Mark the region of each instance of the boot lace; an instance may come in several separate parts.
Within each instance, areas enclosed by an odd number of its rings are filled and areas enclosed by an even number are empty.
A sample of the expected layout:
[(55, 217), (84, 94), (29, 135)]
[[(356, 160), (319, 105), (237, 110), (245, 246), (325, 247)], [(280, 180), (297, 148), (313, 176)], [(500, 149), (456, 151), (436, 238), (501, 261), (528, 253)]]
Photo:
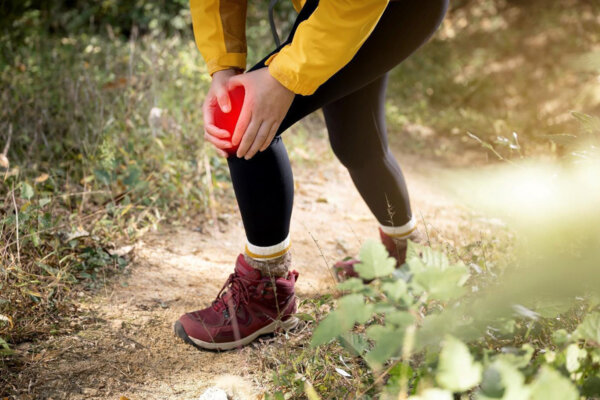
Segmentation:
[[(250, 300), (251, 291), (250, 290), (251, 282), (243, 278), (236, 273), (231, 273), (227, 280), (219, 292), (215, 300), (213, 301), (212, 306), (216, 311), (221, 312), (224, 310), (228, 314), (228, 304), (231, 300), (235, 312), (241, 304), (247, 305)], [(261, 282), (256, 288), (256, 292), (261, 292), (264, 288), (264, 283)]]

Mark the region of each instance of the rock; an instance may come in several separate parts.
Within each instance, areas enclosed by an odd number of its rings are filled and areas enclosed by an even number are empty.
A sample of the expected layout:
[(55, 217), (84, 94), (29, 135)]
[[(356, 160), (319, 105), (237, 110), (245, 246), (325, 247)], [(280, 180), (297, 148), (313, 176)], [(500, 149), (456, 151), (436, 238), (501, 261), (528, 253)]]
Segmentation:
[(197, 399), (200, 400), (229, 400), (227, 393), (223, 390), (219, 388), (215, 387), (210, 387)]

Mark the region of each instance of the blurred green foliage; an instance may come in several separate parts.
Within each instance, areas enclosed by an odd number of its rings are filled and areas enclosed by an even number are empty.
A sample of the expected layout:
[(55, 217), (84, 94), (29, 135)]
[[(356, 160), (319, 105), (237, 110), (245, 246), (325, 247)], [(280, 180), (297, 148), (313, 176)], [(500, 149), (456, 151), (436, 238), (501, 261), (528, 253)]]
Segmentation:
[(190, 31), (189, 0), (136, 0), (128, 1), (108, 0), (96, 1), (68, 0), (54, 1), (32, 0), (19, 1), (11, 0), (2, 0), (1, 5), (0, 24), (3, 28), (5, 34), (10, 33), (17, 37), (22, 37), (36, 30), (52, 35), (93, 34), (102, 32), (107, 33), (107, 29), (116, 34), (129, 36), (134, 28), (143, 33), (154, 31), (170, 34), (177, 32), (181, 33)]
[[(591, 1), (569, 1), (535, 2), (497, 0), (456, 2), (434, 39), (391, 72), (388, 94), (388, 118), (392, 129), (403, 134), (394, 136), (402, 145), (450, 159), (456, 159), (455, 155), (477, 144), (467, 137), (467, 130), (489, 142), (495, 142), (498, 136), (510, 137), (515, 131), (523, 143), (529, 143), (525, 156), (552, 150), (546, 135), (572, 133), (578, 129), (578, 124), (570, 115), (573, 110), (595, 115), (600, 114), (600, 91), (597, 80), (600, 66), (591, 60), (600, 41), (600, 23), (597, 18), (600, 12), (600, 3)], [(509, 148), (502, 150), (503, 156), (511, 153)]]

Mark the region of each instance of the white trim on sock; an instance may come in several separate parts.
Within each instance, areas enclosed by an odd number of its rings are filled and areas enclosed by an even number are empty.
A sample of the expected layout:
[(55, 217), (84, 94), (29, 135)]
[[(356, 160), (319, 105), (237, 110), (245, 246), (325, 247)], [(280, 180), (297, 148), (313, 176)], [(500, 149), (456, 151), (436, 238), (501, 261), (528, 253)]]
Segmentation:
[(380, 224), (381, 230), (387, 235), (396, 238), (401, 238), (409, 236), (416, 228), (417, 224), (416, 220), (413, 215), (410, 221), (403, 225), (397, 227), (387, 226)]
[(291, 246), (290, 236), (289, 233), (285, 240), (277, 244), (270, 246), (263, 247), (254, 245), (247, 241), (245, 249), (245, 253), (250, 257), (257, 260), (263, 261), (273, 259), (281, 256), (288, 252)]

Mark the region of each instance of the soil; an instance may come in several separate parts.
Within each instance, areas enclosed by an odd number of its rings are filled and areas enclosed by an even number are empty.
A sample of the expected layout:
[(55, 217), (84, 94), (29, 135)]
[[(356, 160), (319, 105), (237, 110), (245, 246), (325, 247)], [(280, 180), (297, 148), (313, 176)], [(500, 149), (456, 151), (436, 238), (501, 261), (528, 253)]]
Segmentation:
[[(164, 227), (143, 237), (134, 247), (129, 273), (115, 279), (92, 298), (83, 295), (80, 305), (90, 323), (77, 334), (54, 338), (42, 343), (22, 344), (17, 351), (32, 355), (28, 368), (22, 374), (29, 392), (24, 398), (71, 399), (152, 399), (198, 399), (208, 387), (216, 385), (236, 394), (239, 399), (259, 398), (271, 375), (261, 362), (261, 349), (285, 338), (281, 336), (261, 340), (240, 350), (227, 352), (203, 352), (185, 344), (173, 335), (173, 324), (182, 313), (206, 306), (216, 295), (232, 270), (234, 260), (244, 244), (244, 234), (236, 209), (219, 215), (218, 229), (207, 228), (202, 231), (181, 227)], [(332, 291), (334, 284), (329, 268), (337, 260), (357, 253), (363, 240), (378, 236), (376, 222), (356, 191), (346, 171), (327, 149), (317, 154), (299, 150), (294, 158), (296, 193), (292, 230), (294, 268), (301, 274), (296, 289), (300, 297), (316, 296)], [(437, 187), (433, 178), (446, 168), (434, 162), (421, 160), (419, 155), (397, 154), (404, 169), (416, 214), (432, 240), (458, 246), (463, 239), (462, 230), (469, 229), (473, 217), (468, 210), (461, 208)], [(323, 141), (313, 148), (329, 149)]]

